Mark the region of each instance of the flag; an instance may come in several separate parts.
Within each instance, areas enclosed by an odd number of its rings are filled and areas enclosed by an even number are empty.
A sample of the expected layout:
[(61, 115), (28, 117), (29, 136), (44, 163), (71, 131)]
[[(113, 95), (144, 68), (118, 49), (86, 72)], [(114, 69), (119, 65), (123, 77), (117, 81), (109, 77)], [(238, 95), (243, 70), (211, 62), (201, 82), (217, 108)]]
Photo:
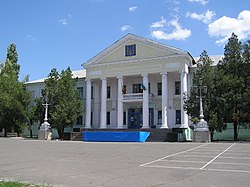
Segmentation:
[(141, 88), (144, 90), (146, 90), (146, 88), (143, 84), (142, 82), (141, 84)]
[(123, 95), (126, 94), (126, 86), (124, 84), (122, 87), (122, 93)]

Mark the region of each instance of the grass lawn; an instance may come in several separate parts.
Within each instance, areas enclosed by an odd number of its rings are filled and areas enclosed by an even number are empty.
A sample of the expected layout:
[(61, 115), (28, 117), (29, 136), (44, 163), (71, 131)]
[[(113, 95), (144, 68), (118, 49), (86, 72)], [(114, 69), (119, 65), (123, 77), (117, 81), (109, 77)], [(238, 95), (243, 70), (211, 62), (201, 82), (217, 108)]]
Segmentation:
[(43, 185), (39, 185), (27, 184), (19, 182), (14, 182), (10, 181), (6, 182), (4, 181), (0, 181), (0, 187), (46, 187)]

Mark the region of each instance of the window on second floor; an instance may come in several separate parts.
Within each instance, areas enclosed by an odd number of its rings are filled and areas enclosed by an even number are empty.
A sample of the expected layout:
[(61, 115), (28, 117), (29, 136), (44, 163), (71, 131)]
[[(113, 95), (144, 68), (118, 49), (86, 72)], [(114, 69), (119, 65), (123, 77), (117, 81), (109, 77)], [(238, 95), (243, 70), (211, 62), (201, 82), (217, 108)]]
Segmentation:
[(158, 82), (157, 87), (157, 95), (160, 96), (162, 95), (162, 83), (160, 82)]
[(107, 98), (110, 98), (111, 96), (111, 87), (109, 86), (107, 86)]
[(175, 95), (180, 95), (181, 90), (180, 85), (181, 87), (180, 82), (180, 81), (176, 81), (175, 84)]
[(143, 93), (143, 88), (142, 90), (141, 84), (133, 84), (133, 93)]

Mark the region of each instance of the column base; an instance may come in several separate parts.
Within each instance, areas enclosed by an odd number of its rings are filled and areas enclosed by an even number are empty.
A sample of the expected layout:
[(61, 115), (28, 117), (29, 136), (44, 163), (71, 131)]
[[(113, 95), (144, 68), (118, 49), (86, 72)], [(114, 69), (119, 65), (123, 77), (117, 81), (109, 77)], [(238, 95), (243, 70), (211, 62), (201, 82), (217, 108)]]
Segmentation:
[(116, 129), (124, 129), (124, 127), (122, 126), (117, 126)]
[(162, 125), (164, 126), (160, 126), (160, 129), (169, 129), (168, 125)]
[(188, 124), (180, 124), (182, 125), (178, 128), (189, 128)]

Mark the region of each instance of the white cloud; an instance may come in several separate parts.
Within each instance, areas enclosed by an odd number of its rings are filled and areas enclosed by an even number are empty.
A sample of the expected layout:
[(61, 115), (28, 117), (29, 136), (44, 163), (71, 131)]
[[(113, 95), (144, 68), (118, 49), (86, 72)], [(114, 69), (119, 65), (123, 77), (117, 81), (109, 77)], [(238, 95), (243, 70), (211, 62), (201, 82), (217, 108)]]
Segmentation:
[(165, 26), (166, 24), (166, 19), (162, 16), (160, 21), (159, 21), (152, 23), (150, 27), (153, 28), (161, 28)]
[(37, 38), (30, 34), (27, 34), (26, 37), (27, 38), (32, 41), (37, 41)]
[[(191, 36), (191, 30), (185, 28), (183, 29), (181, 25), (178, 21), (178, 19), (174, 19), (167, 23), (166, 24), (166, 19), (165, 21), (164, 17), (161, 17), (161, 21), (153, 23), (151, 26), (151, 27), (153, 30), (151, 32), (151, 36), (157, 39), (170, 40), (184, 40)], [(172, 27), (174, 28), (172, 32), (170, 33), (166, 33), (165, 30), (168, 27)]]
[(68, 25), (68, 19), (64, 18), (65, 19), (60, 19), (59, 22), (61, 25)]
[(132, 6), (134, 7), (129, 7), (129, 11), (132, 12), (133, 12), (139, 7), (135, 6)]
[(58, 21), (61, 25), (65, 26), (69, 25), (69, 21), (72, 17), (72, 15), (70, 14), (66, 14), (68, 15), (64, 17), (66, 18), (63, 18)]
[(181, 3), (177, 0), (166, 0), (167, 3), (171, 3), (177, 5), (179, 5)]
[(199, 3), (203, 5), (206, 5), (208, 2), (208, 0), (207, 1), (205, 0), (189, 0), (189, 2), (195, 2)]
[(129, 25), (125, 25), (120, 28), (122, 32), (128, 31), (134, 29)]
[(186, 17), (189, 17), (193, 19), (199, 20), (206, 24), (210, 23), (213, 17), (216, 15), (214, 11), (207, 10), (207, 11), (201, 14), (198, 14), (194, 12), (193, 13), (187, 12)]
[(60, 20), (59, 21), (60, 24), (65, 26), (68, 25), (68, 19), (65, 18)]
[(237, 35), (239, 39), (245, 39), (250, 36), (250, 11), (246, 10), (245, 10), (241, 12), (240, 12), (237, 18), (233, 18), (225, 16), (222, 17), (216, 20), (208, 25), (208, 33), (210, 36), (219, 38), (216, 42), (216, 44), (221, 45), (222, 45), (226, 43), (228, 38), (231, 36), (232, 32), (233, 32)]

